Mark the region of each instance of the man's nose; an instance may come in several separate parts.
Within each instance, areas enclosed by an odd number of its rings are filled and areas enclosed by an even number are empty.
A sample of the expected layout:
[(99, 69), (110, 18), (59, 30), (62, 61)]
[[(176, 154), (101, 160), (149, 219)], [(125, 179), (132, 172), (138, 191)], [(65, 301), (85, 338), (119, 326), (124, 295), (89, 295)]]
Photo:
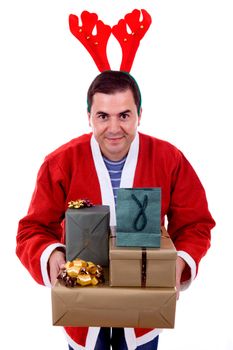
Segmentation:
[(113, 132), (111, 133), (115, 133), (119, 131), (120, 129), (120, 122), (118, 118), (113, 117), (111, 118), (110, 118), (108, 127), (108, 131)]

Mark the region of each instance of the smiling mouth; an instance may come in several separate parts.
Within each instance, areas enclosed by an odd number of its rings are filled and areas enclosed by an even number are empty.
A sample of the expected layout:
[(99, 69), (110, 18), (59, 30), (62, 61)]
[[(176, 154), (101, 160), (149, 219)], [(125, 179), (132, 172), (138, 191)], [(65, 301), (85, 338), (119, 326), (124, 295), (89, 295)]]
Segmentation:
[(118, 140), (123, 138), (123, 135), (122, 137), (108, 138), (110, 140)]
[(124, 135), (119, 135), (121, 136), (113, 136), (115, 137), (110, 136), (106, 136), (106, 139), (109, 140), (114, 140), (112, 141), (117, 140), (119, 140), (124, 138)]
[(122, 137), (112, 138), (106, 138), (108, 142), (112, 143), (116, 143), (122, 141), (123, 139), (123, 135)]

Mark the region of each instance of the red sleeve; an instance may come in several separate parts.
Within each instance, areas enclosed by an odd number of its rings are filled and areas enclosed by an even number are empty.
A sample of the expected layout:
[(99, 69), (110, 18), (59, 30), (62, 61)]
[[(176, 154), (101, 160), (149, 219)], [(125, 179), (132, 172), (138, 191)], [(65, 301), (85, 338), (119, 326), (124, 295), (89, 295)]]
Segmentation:
[(28, 213), (24, 218), (20, 220), (18, 228), (16, 253), (23, 264), (29, 271), (32, 276), (38, 283), (43, 284), (43, 280), (40, 265), (40, 259), (41, 255), (47, 246), (54, 243), (61, 243), (63, 232), (61, 224), (63, 220), (66, 196), (65, 193), (65, 179), (59, 166), (51, 164), (51, 162), (45, 161), (38, 173), (36, 185), (29, 208)]
[[(216, 225), (209, 211), (205, 191), (198, 177), (190, 164), (180, 151), (177, 153), (178, 159), (177, 165), (172, 175), (172, 184), (170, 202), (168, 214), (168, 231), (170, 234), (178, 251), (184, 251), (190, 255), (194, 260), (198, 270), (198, 265), (201, 259), (206, 253), (210, 245), (210, 231)], [(182, 277), (182, 281), (189, 279), (189, 269), (185, 270)]]

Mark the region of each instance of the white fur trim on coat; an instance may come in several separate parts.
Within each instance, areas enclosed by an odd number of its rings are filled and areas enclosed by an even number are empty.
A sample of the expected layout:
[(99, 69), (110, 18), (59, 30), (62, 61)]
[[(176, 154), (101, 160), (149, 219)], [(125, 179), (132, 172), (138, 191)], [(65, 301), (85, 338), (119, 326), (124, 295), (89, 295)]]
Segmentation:
[(182, 283), (181, 284), (180, 289), (181, 287), (181, 291), (185, 290), (189, 287), (196, 276), (196, 270), (197, 270), (195, 261), (194, 260), (187, 252), (183, 251), (177, 251), (178, 256), (179, 256), (187, 263), (190, 268), (191, 274), (191, 278), (189, 280)]
[[(91, 140), (91, 148), (95, 166), (100, 185), (101, 196), (103, 205), (110, 205), (110, 226), (116, 226), (116, 218), (114, 197), (110, 178), (109, 174), (104, 162), (99, 145), (93, 134)], [(136, 136), (131, 144), (121, 176), (121, 180), (120, 187), (127, 188), (132, 188), (133, 184), (136, 167), (138, 158), (139, 146), (139, 136), (136, 132)]]
[(135, 350), (137, 347), (147, 343), (151, 341), (159, 335), (162, 331), (161, 329), (154, 329), (147, 333), (141, 336), (136, 338), (135, 333), (133, 328), (124, 328), (126, 342), (127, 344), (128, 350)]

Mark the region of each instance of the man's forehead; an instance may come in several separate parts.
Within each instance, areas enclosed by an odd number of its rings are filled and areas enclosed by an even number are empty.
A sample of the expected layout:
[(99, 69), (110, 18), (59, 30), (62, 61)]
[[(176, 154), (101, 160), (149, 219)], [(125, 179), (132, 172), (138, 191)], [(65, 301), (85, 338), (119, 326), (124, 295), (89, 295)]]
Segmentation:
[(122, 103), (129, 104), (135, 104), (135, 103), (132, 91), (130, 90), (126, 90), (124, 91), (117, 91), (113, 93), (109, 94), (100, 92), (96, 92), (93, 96), (93, 103), (97, 103), (110, 104), (114, 103), (119, 104), (124, 104)]

